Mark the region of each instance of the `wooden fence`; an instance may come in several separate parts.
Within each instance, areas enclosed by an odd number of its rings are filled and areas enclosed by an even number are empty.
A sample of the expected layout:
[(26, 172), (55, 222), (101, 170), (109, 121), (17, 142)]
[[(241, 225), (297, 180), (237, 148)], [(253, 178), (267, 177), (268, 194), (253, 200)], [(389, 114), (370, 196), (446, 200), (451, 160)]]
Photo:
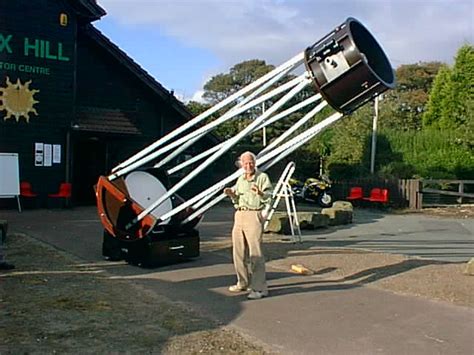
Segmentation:
[(333, 182), (333, 187), (334, 199), (343, 200), (349, 195), (350, 188), (354, 186), (361, 186), (365, 196), (369, 196), (371, 189), (376, 187), (381, 188), (387, 188), (389, 191), (389, 206), (395, 208), (421, 209), (424, 207), (441, 206), (465, 203), (474, 203), (474, 180), (434, 180), (412, 179), (391, 179), (368, 178)]
[(461, 180), (431, 179), (422, 180), (422, 190), (424, 197), (423, 206), (451, 204), (474, 203), (474, 184), (474, 180)]

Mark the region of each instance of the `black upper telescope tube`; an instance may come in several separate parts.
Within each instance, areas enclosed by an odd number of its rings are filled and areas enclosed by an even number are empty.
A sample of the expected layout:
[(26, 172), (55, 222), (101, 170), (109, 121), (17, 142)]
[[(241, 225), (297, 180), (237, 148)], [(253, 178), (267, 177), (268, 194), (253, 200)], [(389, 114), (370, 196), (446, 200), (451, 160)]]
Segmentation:
[(371, 34), (360, 22), (353, 18), (348, 18), (343, 24), (337, 27), (329, 34), (305, 50), (305, 65), (311, 73), (314, 84), (325, 100), (336, 110), (343, 113), (350, 113), (365, 103), (387, 90), (395, 87), (395, 75), (389, 61), (382, 48)]

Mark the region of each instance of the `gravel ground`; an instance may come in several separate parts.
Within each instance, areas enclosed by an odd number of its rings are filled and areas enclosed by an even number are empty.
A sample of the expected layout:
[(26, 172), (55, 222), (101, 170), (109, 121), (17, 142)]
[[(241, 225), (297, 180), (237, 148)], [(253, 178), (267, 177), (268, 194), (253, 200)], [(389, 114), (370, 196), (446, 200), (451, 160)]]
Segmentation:
[(15, 270), (0, 273), (0, 354), (49, 353), (105, 354), (116, 353), (130, 353), (197, 354), (202, 353), (225, 354), (265, 354), (262, 348), (245, 339), (235, 331), (223, 328), (183, 305), (151, 292), (129, 282), (109, 278), (100, 268), (82, 264), (80, 260), (25, 235), (13, 234), (8, 237), (7, 250), (8, 261), (17, 265)]
[(340, 248), (336, 249), (328, 248), (310, 248), (303, 250), (289, 250), (286, 258), (280, 259), (275, 255), (275, 251), (267, 251), (267, 255), (273, 255), (275, 260), (267, 262), (269, 266), (284, 270), (291, 270), (291, 265), (302, 265), (311, 271), (318, 280), (330, 284), (341, 284), (372, 287), (388, 290), (400, 294), (408, 294), (436, 300), (444, 301), (459, 305), (474, 307), (474, 276), (464, 275), (465, 263), (446, 263), (398, 255), (381, 253), (369, 251)]
[[(0, 353), (141, 353), (188, 354), (210, 353), (217, 354), (266, 354), (265, 349), (255, 342), (202, 316), (187, 306), (146, 290), (135, 284), (122, 280), (109, 278), (100, 267), (81, 264), (81, 260), (25, 235), (18, 234), (8, 236), (7, 260), (17, 265), (17, 270), (0, 272)], [(357, 249), (331, 248), (315, 248), (304, 244), (293, 244), (274, 235), (265, 235), (265, 254), (271, 267), (287, 271), (295, 264), (303, 264), (312, 274), (304, 277), (318, 278), (322, 282), (379, 288), (401, 294), (408, 294), (474, 308), (474, 277), (463, 274), (465, 263), (445, 263), (398, 255), (380, 253)], [(217, 243), (202, 243), (202, 250), (230, 254), (230, 243), (226, 241)], [(462, 211), (443, 212), (442, 216), (448, 217), (464, 215), (472, 219), (471, 207), (468, 212)], [(426, 211), (440, 215), (439, 211)]]

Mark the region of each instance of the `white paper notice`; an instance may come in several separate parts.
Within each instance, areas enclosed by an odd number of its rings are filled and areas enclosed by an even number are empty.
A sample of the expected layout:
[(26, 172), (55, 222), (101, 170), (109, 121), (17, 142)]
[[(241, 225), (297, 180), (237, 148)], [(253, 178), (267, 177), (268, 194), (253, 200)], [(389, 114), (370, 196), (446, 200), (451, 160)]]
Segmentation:
[(54, 146), (53, 144), (53, 163), (61, 163), (61, 145), (59, 145), (55, 144)]
[(44, 144), (44, 166), (52, 166), (52, 145), (50, 144)]
[(43, 154), (44, 144), (42, 143), (35, 143), (35, 166), (43, 166)]

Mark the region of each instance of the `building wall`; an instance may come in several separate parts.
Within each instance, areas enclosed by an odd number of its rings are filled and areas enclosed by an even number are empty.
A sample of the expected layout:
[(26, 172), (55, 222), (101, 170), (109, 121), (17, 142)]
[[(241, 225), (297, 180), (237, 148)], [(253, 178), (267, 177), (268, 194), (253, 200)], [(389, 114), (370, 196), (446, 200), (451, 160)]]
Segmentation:
[[(87, 20), (81, 17), (69, 6), (74, 0), (0, 0), (0, 152), (19, 153), (20, 180), (30, 181), (34, 189), (40, 196), (37, 206), (49, 206), (47, 194), (56, 192), (61, 182), (68, 181), (73, 183), (73, 204), (94, 204), (93, 186), (100, 175), (107, 175), (114, 166), (131, 156), (160, 137), (184, 123), (185, 117), (170, 104), (175, 99), (164, 89), (159, 89), (159, 84), (141, 78), (148, 75), (137, 69), (136, 65), (111, 43), (90, 35)], [(213, 172), (208, 170), (200, 175), (193, 184), (182, 191), (185, 196), (212, 180)], [(78, 120), (78, 111), (92, 112), (92, 128), (83, 127)], [(202, 140), (192, 150), (201, 151), (214, 142)], [(67, 23), (60, 23), (61, 14), (67, 15)], [(121, 130), (120, 124), (124, 124), (129, 129)], [(51, 149), (51, 155), (44, 154), (45, 150)], [(174, 176), (175, 181), (183, 176)]]
[[(55, 192), (58, 181), (64, 178), (65, 164), (65, 133), (71, 118), (73, 103), (73, 70), (75, 63), (74, 44), (76, 20), (74, 14), (64, 1), (40, 0), (36, 1), (22, 0), (9, 1), (1, 0), (0, 5), (0, 99), (0, 152), (15, 152), (19, 154), (21, 180), (35, 181), (34, 189), (41, 193)], [(45, 161), (35, 161), (35, 143), (59, 146), (61, 161), (56, 163)], [(60, 24), (60, 13), (67, 15), (68, 21), (66, 27)]]

